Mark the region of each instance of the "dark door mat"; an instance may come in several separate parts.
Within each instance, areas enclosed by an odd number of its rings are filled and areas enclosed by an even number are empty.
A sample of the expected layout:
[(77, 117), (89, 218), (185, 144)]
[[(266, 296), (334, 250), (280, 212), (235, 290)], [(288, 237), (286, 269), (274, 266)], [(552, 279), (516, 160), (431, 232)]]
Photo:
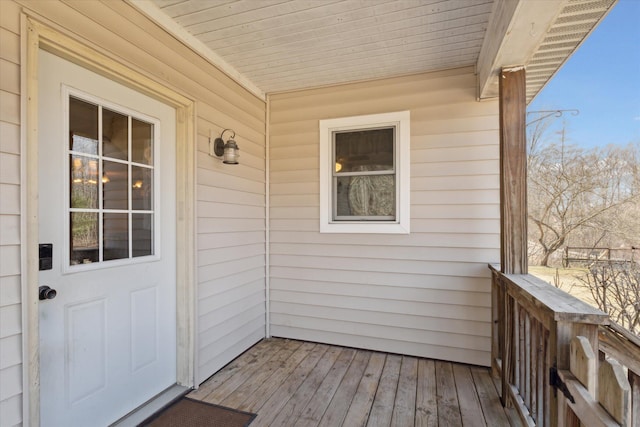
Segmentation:
[(184, 397), (151, 417), (138, 426), (153, 427), (245, 427), (249, 425), (257, 415)]

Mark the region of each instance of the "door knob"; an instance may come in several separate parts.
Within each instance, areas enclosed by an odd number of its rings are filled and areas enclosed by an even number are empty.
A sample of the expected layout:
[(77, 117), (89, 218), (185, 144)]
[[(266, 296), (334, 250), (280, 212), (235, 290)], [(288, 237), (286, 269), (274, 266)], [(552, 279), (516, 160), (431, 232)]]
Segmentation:
[(57, 294), (57, 291), (45, 285), (46, 286), (40, 286), (39, 289), (39, 300), (46, 300), (55, 298)]

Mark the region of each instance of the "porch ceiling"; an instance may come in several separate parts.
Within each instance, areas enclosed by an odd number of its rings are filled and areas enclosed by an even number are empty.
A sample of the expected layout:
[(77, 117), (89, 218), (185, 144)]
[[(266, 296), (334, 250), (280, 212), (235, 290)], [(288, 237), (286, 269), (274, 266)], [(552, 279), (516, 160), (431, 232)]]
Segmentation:
[[(137, 7), (257, 95), (418, 73), (465, 66), (477, 66), (479, 70), (479, 97), (497, 96), (497, 66), (531, 64), (535, 72), (528, 88), (528, 98), (532, 99), (606, 13), (615, 0), (548, 0), (541, 3), (523, 0), (214, 0), (129, 0)], [(513, 36), (526, 33), (528, 40)]]

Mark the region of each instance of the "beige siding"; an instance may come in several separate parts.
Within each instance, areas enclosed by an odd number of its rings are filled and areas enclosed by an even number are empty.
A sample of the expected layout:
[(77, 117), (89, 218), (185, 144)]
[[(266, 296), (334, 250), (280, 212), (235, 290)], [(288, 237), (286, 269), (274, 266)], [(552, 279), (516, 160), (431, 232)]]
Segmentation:
[[(198, 322), (197, 339), (198, 381), (202, 381), (264, 336), (264, 267), (265, 217), (264, 212), (265, 183), (264, 131), (265, 103), (249, 93), (171, 36), (166, 33), (125, 2), (68, 1), (62, 2), (22, 1), (2, 0), (0, 4), (0, 72), (2, 76), (0, 90), (0, 197), (0, 318), (0, 425), (20, 425), (22, 417), (22, 361), (20, 266), (20, 164), (20, 11), (23, 7), (27, 12), (39, 17), (111, 57), (149, 76), (196, 101), (197, 187), (197, 264)], [(228, 166), (208, 156), (208, 139), (210, 130), (217, 134), (224, 128), (234, 128), (241, 151), (241, 166)]]
[[(270, 125), (271, 331), (274, 335), (485, 365), (490, 362), (490, 278), (486, 263), (499, 261), (499, 126), (497, 102), (476, 102), (473, 70), (468, 68), (450, 71), (271, 96)], [(380, 113), (411, 110), (411, 232), (407, 235), (319, 234), (319, 119)]]
[(9, 2), (0, 2), (0, 202), (0, 326), (0, 395), (0, 426), (11, 426), (20, 424), (22, 420), (22, 335), (20, 271), (20, 116), (20, 45), (19, 41), (20, 21), (16, 6)]

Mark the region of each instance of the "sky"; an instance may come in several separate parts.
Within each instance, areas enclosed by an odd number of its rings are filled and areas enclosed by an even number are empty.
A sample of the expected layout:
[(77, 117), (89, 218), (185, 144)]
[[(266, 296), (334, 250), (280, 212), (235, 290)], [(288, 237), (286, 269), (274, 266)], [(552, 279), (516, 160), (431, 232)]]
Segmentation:
[[(528, 111), (566, 109), (578, 109), (580, 114), (574, 116), (567, 112), (560, 118), (555, 119), (550, 132), (559, 130), (565, 122), (567, 142), (587, 148), (603, 147), (609, 144), (625, 145), (631, 142), (640, 142), (640, 0), (620, 0), (613, 9), (528, 106)], [(528, 114), (528, 122), (536, 118), (536, 114)]]

